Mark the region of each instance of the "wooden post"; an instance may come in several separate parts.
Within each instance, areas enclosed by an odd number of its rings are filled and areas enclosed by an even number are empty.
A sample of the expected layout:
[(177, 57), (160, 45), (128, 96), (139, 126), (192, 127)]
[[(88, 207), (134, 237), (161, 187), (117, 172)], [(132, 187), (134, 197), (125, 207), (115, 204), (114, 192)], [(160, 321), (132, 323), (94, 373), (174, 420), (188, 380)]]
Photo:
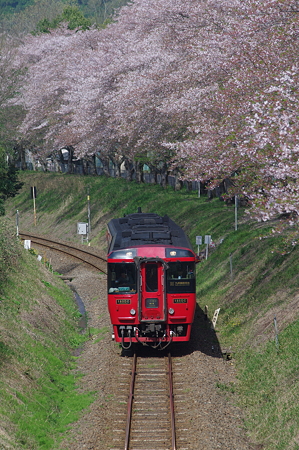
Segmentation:
[(206, 321), (208, 318), (208, 305), (205, 305), (204, 311), (205, 319)]

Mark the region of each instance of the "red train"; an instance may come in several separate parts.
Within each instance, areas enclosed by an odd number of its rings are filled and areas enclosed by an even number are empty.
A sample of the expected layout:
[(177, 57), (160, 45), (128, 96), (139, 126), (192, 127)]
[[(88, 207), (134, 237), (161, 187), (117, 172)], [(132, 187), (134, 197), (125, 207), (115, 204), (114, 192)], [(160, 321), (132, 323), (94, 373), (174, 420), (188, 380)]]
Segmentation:
[(162, 217), (156, 214), (142, 213), (139, 207), (137, 213), (127, 215), (122, 218), (112, 219), (108, 224), (108, 237), (109, 247), (107, 259), (108, 263), (108, 307), (113, 328), (113, 337), (117, 342), (121, 342), (123, 348), (129, 348), (131, 344), (137, 342), (155, 347), (163, 348), (172, 342), (189, 341), (196, 303), (195, 265), (199, 260), (183, 230), (167, 216)]

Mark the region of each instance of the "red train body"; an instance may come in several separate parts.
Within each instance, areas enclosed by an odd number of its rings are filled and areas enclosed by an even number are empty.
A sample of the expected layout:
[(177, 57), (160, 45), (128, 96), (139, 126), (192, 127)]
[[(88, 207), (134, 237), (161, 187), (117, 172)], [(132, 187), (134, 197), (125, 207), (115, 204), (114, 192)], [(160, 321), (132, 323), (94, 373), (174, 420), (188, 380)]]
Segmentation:
[(189, 341), (191, 328), (194, 317), (196, 302), (195, 265), (199, 259), (192, 249), (189, 241), (182, 229), (167, 216), (162, 217), (156, 214), (149, 214), (140, 212), (120, 218), (111, 220), (108, 224), (108, 239), (109, 243), (108, 258), (108, 306), (115, 340), (122, 343), (123, 348), (127, 348), (133, 343), (140, 343), (162, 348), (172, 342)]

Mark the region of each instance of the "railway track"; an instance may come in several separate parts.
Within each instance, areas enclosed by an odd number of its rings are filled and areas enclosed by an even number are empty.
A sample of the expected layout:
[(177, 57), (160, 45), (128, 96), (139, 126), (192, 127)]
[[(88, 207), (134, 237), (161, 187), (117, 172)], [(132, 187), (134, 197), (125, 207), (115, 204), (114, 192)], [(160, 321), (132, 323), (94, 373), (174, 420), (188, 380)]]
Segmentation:
[[(170, 354), (160, 357), (138, 357), (134, 354), (131, 370), (130, 385), (126, 413), (126, 419), (124, 419), (125, 413), (124, 408), (116, 413), (116, 424), (113, 433), (113, 447), (109, 450), (176, 450), (176, 440), (175, 417), (172, 369), (172, 359)], [(124, 384), (128, 382), (129, 378), (128, 374), (129, 366), (127, 361), (125, 361), (126, 368), (123, 368), (123, 372)]]
[(20, 238), (23, 240), (29, 240), (33, 243), (39, 246), (49, 248), (50, 250), (57, 251), (77, 259), (97, 269), (106, 274), (107, 273), (106, 264), (106, 258), (103, 256), (89, 250), (80, 248), (66, 243), (61, 241), (57, 241), (47, 238), (27, 233), (19, 233)]

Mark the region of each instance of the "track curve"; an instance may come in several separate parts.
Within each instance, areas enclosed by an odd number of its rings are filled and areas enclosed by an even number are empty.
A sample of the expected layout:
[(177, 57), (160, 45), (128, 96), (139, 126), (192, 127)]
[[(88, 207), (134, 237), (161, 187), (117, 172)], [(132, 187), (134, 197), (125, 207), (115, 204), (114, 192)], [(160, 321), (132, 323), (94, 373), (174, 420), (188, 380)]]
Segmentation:
[(34, 235), (29, 233), (19, 233), (20, 238), (23, 240), (29, 240), (33, 243), (39, 246), (48, 248), (54, 251), (60, 252), (77, 259), (89, 265), (106, 274), (107, 274), (106, 261), (106, 257), (102, 254), (96, 253), (88, 249), (83, 249), (65, 242), (51, 239), (46, 237)]

